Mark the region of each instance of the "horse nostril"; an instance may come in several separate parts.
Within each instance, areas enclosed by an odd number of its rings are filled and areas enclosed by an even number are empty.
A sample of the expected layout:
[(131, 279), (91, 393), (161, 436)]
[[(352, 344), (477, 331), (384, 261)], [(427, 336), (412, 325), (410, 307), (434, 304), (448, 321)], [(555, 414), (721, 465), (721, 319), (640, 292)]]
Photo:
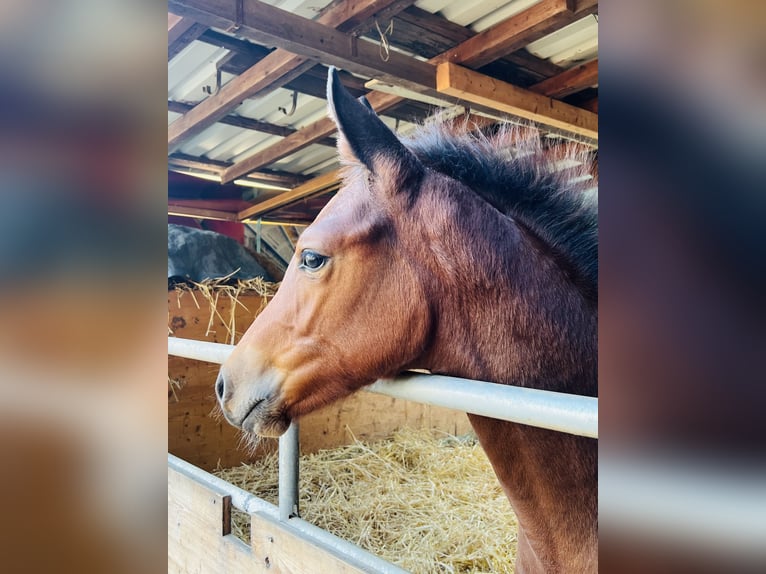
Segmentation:
[(220, 401), (223, 401), (225, 389), (225, 383), (223, 374), (219, 372), (215, 386), (215, 391), (217, 396)]

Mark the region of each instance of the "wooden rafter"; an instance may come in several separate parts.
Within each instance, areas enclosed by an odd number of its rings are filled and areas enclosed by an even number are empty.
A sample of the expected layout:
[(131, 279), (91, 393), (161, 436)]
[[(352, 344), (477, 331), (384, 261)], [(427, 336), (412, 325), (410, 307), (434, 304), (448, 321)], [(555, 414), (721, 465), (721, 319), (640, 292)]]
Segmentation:
[(576, 66), (557, 75), (536, 84), (530, 88), (530, 90), (554, 98), (562, 98), (598, 83), (598, 58), (584, 64)]
[[(219, 175), (228, 167), (232, 165), (230, 162), (225, 162), (213, 160), (206, 158), (204, 159), (180, 153), (175, 153), (168, 156), (168, 164), (171, 171), (178, 171), (172, 168), (190, 169), (209, 172), (213, 174)], [(299, 174), (295, 174), (283, 172), (261, 171), (248, 174), (252, 179), (264, 182), (291, 187), (304, 183), (307, 178)]]
[(225, 221), (238, 221), (237, 213), (220, 210), (216, 210), (180, 205), (169, 202), (168, 207), (168, 215), (172, 215), (205, 219)]
[[(233, 114), (229, 114), (220, 119), (219, 122), (224, 124), (278, 136), (283, 137), (289, 136), (298, 130), (289, 126), (282, 126), (266, 122)], [(187, 113), (195, 107), (193, 105), (175, 101), (168, 100), (168, 110), (182, 114)], [(326, 138), (313, 142), (322, 145), (335, 147), (336, 143), (334, 139), (330, 138)]]
[[(295, 79), (315, 64), (306, 57), (278, 49), (270, 54), (223, 87), (218, 94), (205, 100), (191, 111), (169, 126), (168, 141), (169, 148), (173, 150), (183, 141), (203, 131), (245, 100), (257, 94), (265, 94)], [(349, 34), (354, 34), (363, 26), (370, 23), (377, 14), (403, 8), (412, 3), (394, 0), (369, 0), (362, 2), (342, 2), (333, 4), (320, 15), (315, 23), (258, 2), (248, 3), (243, 15), (242, 35), (246, 35), (245, 23), (257, 23), (270, 17), (275, 19), (273, 27), (278, 35), (289, 36), (300, 30), (305, 22), (319, 26), (335, 32), (331, 27), (341, 27), (348, 21), (350, 29)], [(194, 6), (201, 10), (210, 25), (225, 29), (237, 24), (237, 19), (235, 2), (226, 0), (206, 1), (190, 0), (188, 8), (196, 14)], [(321, 46), (325, 41), (321, 32), (315, 39)], [(341, 32), (336, 32), (338, 37), (352, 38)], [(265, 41), (265, 45), (277, 45), (280, 43)], [(221, 18), (218, 13), (227, 14), (229, 18)], [(288, 17), (286, 22), (281, 21), (285, 13)], [(188, 9), (180, 6), (176, 12)]]
[(307, 198), (320, 193), (325, 193), (333, 187), (337, 185), (340, 180), (339, 170), (335, 170), (316, 177), (299, 186), (288, 192), (282, 193), (275, 197), (257, 204), (244, 210), (239, 212), (238, 217), (240, 221), (255, 219), (262, 215), (299, 200)]
[(438, 90), (472, 103), (491, 107), (500, 111), (524, 118), (593, 139), (598, 139), (598, 116), (588, 111), (512, 85), (449, 62), (438, 65), (437, 79)]
[(459, 62), (466, 67), (479, 68), (501, 57), (513, 52), (570, 22), (575, 18), (575, 5), (573, 0), (544, 0), (472, 37), (453, 49), (438, 57), (437, 62)]
[[(397, 45), (429, 58), (442, 54), (478, 34), (470, 29), (450, 21), (437, 13), (431, 13), (413, 6), (398, 15), (396, 19), (397, 25), (395, 35)], [(517, 75), (521, 74), (530, 78), (525, 85), (559, 73), (561, 68), (524, 50), (507, 55), (493, 63), (494, 68), (502, 69), (505, 76), (510, 76), (509, 71), (513, 70)]]
[(207, 28), (207, 26), (202, 25), (189, 18), (184, 18), (168, 12), (168, 60), (170, 60), (189, 44), (200, 36)]

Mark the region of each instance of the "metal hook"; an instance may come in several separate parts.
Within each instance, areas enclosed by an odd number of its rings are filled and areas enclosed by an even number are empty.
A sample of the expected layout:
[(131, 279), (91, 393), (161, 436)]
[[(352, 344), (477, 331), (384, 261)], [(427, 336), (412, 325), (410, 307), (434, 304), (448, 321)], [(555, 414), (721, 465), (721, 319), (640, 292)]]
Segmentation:
[(297, 102), (298, 91), (294, 89), (292, 97), (292, 103), (290, 111), (283, 107), (278, 107), (278, 110), (283, 112), (284, 115), (288, 116), (292, 116), (296, 110)]
[(220, 91), (222, 79), (222, 74), (221, 69), (217, 67), (216, 70), (216, 82), (214, 91), (209, 85), (203, 86), (203, 92), (204, 92), (211, 96), (216, 94)]

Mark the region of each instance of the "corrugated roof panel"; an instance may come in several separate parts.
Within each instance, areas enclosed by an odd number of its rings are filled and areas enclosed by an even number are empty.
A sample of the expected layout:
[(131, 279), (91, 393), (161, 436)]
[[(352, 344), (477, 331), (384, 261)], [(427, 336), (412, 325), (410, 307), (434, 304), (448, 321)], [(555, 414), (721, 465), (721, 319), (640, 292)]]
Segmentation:
[(497, 22), (525, 9), (541, 0), (513, 0), (509, 2), (508, 0), (486, 0), (483, 2), (468, 2), (457, 0), (444, 8), (441, 12), (447, 19), (463, 26), (471, 27), (477, 20), (491, 20), (494, 13), (502, 10), (505, 16), (497, 16), (493, 22)]
[[(300, 129), (305, 126), (310, 124), (319, 119), (319, 114), (326, 109), (326, 101), (322, 99), (299, 93), (297, 97), (297, 104), (294, 112), (290, 116), (278, 109), (278, 106), (273, 106), (270, 111), (264, 118), (265, 121), (279, 125), (286, 125), (296, 129)], [(282, 89), (280, 91), (279, 106), (290, 112), (292, 105), (293, 92)]]
[[(227, 141), (243, 131), (239, 128), (223, 124), (216, 123), (192, 138), (181, 146), (179, 151), (190, 155), (205, 156), (213, 149), (222, 142)], [(227, 158), (219, 158), (224, 160)]]
[(236, 114), (255, 119), (265, 121), (266, 116), (279, 106), (288, 101), (291, 96), (291, 92), (282, 88), (279, 88), (270, 92), (258, 97), (245, 100), (235, 111)]
[(207, 157), (217, 160), (224, 161), (231, 161), (231, 159), (243, 151), (250, 149), (268, 140), (274, 139), (274, 136), (246, 129), (232, 128), (234, 129), (229, 136), (223, 138), (206, 153)]
[(334, 148), (313, 144), (303, 149), (284, 158), (283, 158), (271, 166), (279, 170), (295, 173), (311, 173), (310, 168), (333, 157), (337, 157), (337, 152)]
[(454, 2), (456, 0), (420, 0), (415, 3), (417, 7), (427, 11), (431, 13), (437, 13), (445, 7)]
[(542, 0), (514, 0), (510, 2), (505, 2), (497, 9), (489, 12), (473, 21), (470, 25), (471, 29), (476, 32), (480, 32), (495, 25), (500, 22), (515, 15), (540, 2)]
[(267, 122), (277, 125), (291, 127), (297, 130), (317, 119), (316, 112), (326, 108), (325, 100), (298, 93), (296, 110), (289, 116), (277, 108), (281, 107), (290, 112), (292, 105), (293, 91), (280, 88), (259, 98), (246, 100), (235, 111), (238, 115)]
[(227, 54), (228, 50), (197, 41), (194, 41), (177, 55), (168, 65), (168, 98), (177, 101), (198, 102), (208, 96), (201, 90), (204, 84), (215, 85), (216, 63)]
[(256, 153), (260, 152), (273, 145), (282, 139), (281, 137), (255, 132), (250, 132), (256, 135), (254, 139), (250, 140), (248, 145), (237, 146), (233, 151), (233, 154), (226, 160), (236, 163), (245, 159)]
[(547, 59), (558, 65), (569, 67), (580, 61), (592, 59), (598, 55), (598, 21), (593, 15), (589, 15), (528, 45), (526, 49), (533, 54), (541, 58)]

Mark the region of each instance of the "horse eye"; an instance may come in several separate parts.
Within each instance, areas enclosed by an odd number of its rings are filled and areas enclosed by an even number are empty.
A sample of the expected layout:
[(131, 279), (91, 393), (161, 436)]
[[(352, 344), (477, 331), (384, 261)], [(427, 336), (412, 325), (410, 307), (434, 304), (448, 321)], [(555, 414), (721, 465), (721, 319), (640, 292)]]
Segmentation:
[(313, 271), (320, 269), (324, 264), (327, 258), (313, 251), (306, 250), (301, 253), (301, 267)]

